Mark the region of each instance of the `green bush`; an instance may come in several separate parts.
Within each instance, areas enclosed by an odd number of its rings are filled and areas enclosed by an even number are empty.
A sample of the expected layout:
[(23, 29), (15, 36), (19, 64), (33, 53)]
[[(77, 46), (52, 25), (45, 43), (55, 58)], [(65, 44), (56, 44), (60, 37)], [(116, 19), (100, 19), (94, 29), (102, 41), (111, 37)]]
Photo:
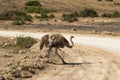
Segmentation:
[(46, 20), (51, 19), (55, 17), (53, 14), (49, 14), (49, 15), (46, 13), (42, 13), (41, 16), (37, 16), (37, 14), (35, 17), (41, 20), (45, 20), (46, 18)]
[(14, 25), (21, 25), (25, 24), (25, 21), (21, 19), (17, 19), (19, 20), (13, 20), (15, 21), (11, 24)]
[(120, 12), (116, 11), (112, 12), (114, 13), (104, 13), (103, 12), (102, 17), (115, 18), (120, 18)]
[(47, 13), (42, 13), (40, 17), (40, 19), (48, 19), (49, 17)]
[(96, 0), (99, 1), (103, 1), (101, 0)]
[(42, 16), (35, 15), (35, 18), (40, 19), (41, 17)]
[(120, 12), (116, 11), (113, 13), (113, 17), (118, 18), (120, 18)]
[(46, 13), (55, 12), (55, 10), (45, 9), (41, 7), (37, 7), (31, 6), (33, 7), (27, 6), (23, 8), (25, 9), (24, 10), (27, 12), (32, 13)]
[(25, 21), (31, 21), (32, 19), (32, 17), (31, 16), (26, 14), (25, 12), (19, 11), (7, 11), (0, 14), (0, 20), (14, 20), (23, 19)]
[(106, 17), (111, 18), (112, 16), (112, 14), (110, 13), (104, 13), (103, 12), (102, 17)]
[(41, 7), (42, 6), (39, 1), (35, 0), (31, 0), (33, 1), (29, 1), (24, 4), (27, 6), (37, 6)]
[(120, 3), (120, 2), (114, 2), (114, 5), (118, 5), (119, 7)]
[(49, 17), (50, 19), (55, 18), (54, 14), (50, 14)]
[(81, 11), (80, 12), (79, 16), (82, 17), (98, 17), (98, 13), (93, 9), (87, 8)]
[(78, 21), (76, 14), (75, 16), (74, 13), (70, 13), (72, 14), (64, 14), (62, 15), (63, 19), (63, 21), (74, 22), (74, 21)]
[(107, 0), (105, 1), (109, 1), (113, 2), (113, 0)]
[(17, 43), (16, 44), (18, 47), (23, 48), (30, 48), (34, 43), (35, 45), (36, 41), (34, 38), (27, 36), (29, 37), (27, 37), (20, 36), (16, 38)]

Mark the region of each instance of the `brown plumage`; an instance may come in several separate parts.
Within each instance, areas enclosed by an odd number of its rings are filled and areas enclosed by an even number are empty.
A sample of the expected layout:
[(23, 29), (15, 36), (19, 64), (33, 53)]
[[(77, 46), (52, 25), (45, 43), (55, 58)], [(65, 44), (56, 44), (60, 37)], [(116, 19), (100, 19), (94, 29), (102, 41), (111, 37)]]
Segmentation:
[(52, 34), (50, 35), (45, 35), (41, 38), (40, 45), (40, 51), (44, 46), (44, 45), (49, 48), (48, 50), (48, 54), (45, 56), (49, 58), (51, 49), (54, 48), (55, 48), (55, 53), (59, 56), (63, 63), (65, 63), (65, 62), (62, 58), (58, 53), (57, 49), (62, 48), (66, 47), (65, 46), (69, 48), (71, 48), (75, 45), (74, 44), (72, 40), (72, 38), (75, 38), (72, 36), (71, 35), (70, 40), (72, 44), (71, 46), (68, 41), (63, 35), (59, 34)]

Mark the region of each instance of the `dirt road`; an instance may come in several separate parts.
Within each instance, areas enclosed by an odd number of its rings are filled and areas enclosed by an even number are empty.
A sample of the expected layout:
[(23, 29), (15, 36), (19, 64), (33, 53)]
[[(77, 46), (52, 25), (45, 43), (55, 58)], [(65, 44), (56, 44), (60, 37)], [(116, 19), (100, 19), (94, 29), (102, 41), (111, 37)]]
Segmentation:
[[(80, 44), (78, 45), (74, 45), (76, 46), (72, 49), (70, 49), (66, 48), (62, 50), (65, 52), (59, 51), (59, 54), (60, 52), (63, 58), (64, 56), (65, 61), (69, 63), (65, 65), (58, 64), (54, 65), (53, 64), (49, 64), (50, 67), (46, 70), (41, 72), (37, 75), (36, 75), (31, 79), (27, 79), (30, 80), (120, 80), (120, 58), (119, 60), (120, 54), (120, 46), (119, 48), (120, 42), (120, 38), (101, 37), (95, 36), (85, 36), (76, 34), (76, 35), (73, 34), (75, 37), (73, 41), (77, 44)], [(24, 32), (16, 31), (0, 31), (0, 36), (9, 37), (15, 37), (20, 35), (24, 35), (29, 36), (36, 38), (40, 38), (43, 35), (47, 33)], [(68, 39), (69, 38), (71, 34), (68, 35), (66, 34), (63, 35)], [(41, 53), (45, 51), (43, 49), (43, 51)], [(83, 46), (84, 45), (86, 46)]]
[[(120, 38), (116, 38), (104, 37), (90, 36), (86, 36), (75, 34), (77, 35), (73, 34), (75, 37), (73, 41), (74, 41), (74, 43), (86, 45), (100, 48), (108, 51), (113, 52), (118, 54), (119, 53), (120, 55), (120, 46), (119, 48), (120, 42)], [(0, 36), (7, 37), (14, 37), (22, 35), (26, 36), (30, 36), (35, 38), (39, 38), (40, 40), (41, 36), (43, 36), (45, 34), (49, 34), (47, 33), (41, 33), (35, 32), (37, 33), (33, 32), (27, 32), (13, 31), (6, 31), (2, 30), (1, 32), (0, 30)], [(71, 34), (67, 35), (69, 34), (62, 34), (69, 40), (70, 35), (73, 35)]]

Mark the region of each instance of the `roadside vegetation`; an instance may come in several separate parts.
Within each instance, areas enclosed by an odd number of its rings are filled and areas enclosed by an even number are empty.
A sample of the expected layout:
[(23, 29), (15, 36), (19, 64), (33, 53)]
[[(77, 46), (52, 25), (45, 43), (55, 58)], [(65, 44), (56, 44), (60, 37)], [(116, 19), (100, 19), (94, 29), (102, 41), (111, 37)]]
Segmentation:
[(16, 45), (21, 48), (30, 48), (34, 43), (35, 45), (36, 41), (34, 38), (27, 36), (28, 37), (20, 36), (16, 38)]
[(7, 11), (0, 14), (0, 20), (12, 20), (14, 25), (21, 25), (25, 23), (25, 21), (32, 21), (32, 16), (29, 15), (23, 11), (19, 11), (11, 10), (12, 11)]
[(78, 21), (78, 17), (77, 19), (78, 16), (77, 13), (73, 13), (69, 14), (64, 14), (62, 15), (63, 19), (63, 21), (74, 22), (74, 21)]
[(55, 17), (53, 14), (48, 15), (50, 14), (49, 13), (56, 11), (54, 10), (53, 10), (42, 8), (42, 6), (40, 2), (36, 0), (31, 0), (33, 1), (27, 1), (25, 4), (25, 6), (23, 10), (14, 10), (6, 11), (2, 13), (0, 13), (0, 20), (11, 20), (14, 22), (11, 24), (16, 25), (22, 25), (26, 23), (26, 21), (27, 21), (31, 22), (32, 20), (32, 16), (30, 15), (27, 14), (29, 13), (38, 13), (42, 16), (37, 16), (35, 17), (41, 19), (39, 20), (43, 19), (41, 20), (46, 19), (44, 20), (49, 19), (51, 19)]
[(120, 2), (114, 2), (114, 5), (118, 5), (119, 7), (120, 3)]
[(98, 15), (97, 11), (93, 10), (95, 9), (89, 8), (85, 8), (85, 9), (79, 12), (76, 12), (68, 14), (64, 14), (62, 15), (63, 19), (63, 21), (74, 22), (74, 21), (78, 21), (78, 17), (85, 17), (83, 18), (88, 17), (90, 17), (95, 18), (93, 17), (98, 17)]
[(105, 1), (109, 1), (113, 2), (113, 0), (107, 0)]
[(50, 13), (52, 14), (42, 13), (40, 16), (36, 15), (34, 16), (38, 19), (40, 19), (40, 21), (46, 20), (50, 19), (55, 18), (54, 14)]
[[(41, 3), (37, 0), (29, 0), (31, 1), (27, 1), (24, 5), (24, 6), (22, 10), (16, 10), (6, 11), (0, 14), (0, 20), (11, 20), (14, 22), (11, 24), (16, 25), (21, 25), (26, 24), (27, 21), (32, 22), (33, 17), (35, 17), (35, 18), (40, 20), (41, 21), (47, 20), (55, 18), (55, 15), (52, 13), (56, 12), (56, 10), (43, 8)], [(72, 22), (79, 21), (79, 18), (82, 17), (84, 18), (89, 17), (93, 18), (96, 17), (100, 17), (115, 18), (120, 18), (120, 12), (116, 11), (115, 11), (112, 13), (102, 13), (102, 15), (101, 15), (93, 8), (87, 8), (83, 9), (79, 11), (70, 13), (66, 13), (62, 14), (62, 21)], [(31, 15), (28, 15), (28, 13), (35, 13), (36, 15), (32, 17)], [(117, 1), (116, 3), (114, 2), (115, 5), (119, 5)], [(109, 1), (113, 2), (113, 0), (107, 0), (105, 1)], [(102, 0), (97, 0), (100, 1), (104, 1)]]
[(43, 8), (38, 6), (25, 6), (24, 9), (26, 12), (31, 13), (41, 13), (39, 14), (43, 13), (47, 13), (54, 12), (54, 10), (46, 9)]
[(7, 11), (0, 14), (0, 20), (12, 20), (23, 19), (25, 21), (31, 21), (32, 19), (33, 18), (29, 15), (26, 15), (28, 14), (23, 11), (19, 11), (11, 10), (12, 11)]
[(114, 13), (104, 13), (103, 12), (102, 17), (115, 18), (120, 18), (120, 12), (116, 11), (112, 12)]
[(35, 18), (40, 19), (40, 22), (42, 20), (46, 20), (51, 19), (55, 17), (52, 13), (52, 12), (56, 12), (56, 11), (51, 9), (47, 9), (43, 8), (40, 2), (35, 0), (36, 1), (29, 1), (25, 3), (26, 7), (25, 5), (24, 10), (28, 13), (37, 13), (41, 15), (42, 16), (37, 16), (36, 14)]
[(20, 50), (18, 49), (29, 49), (30, 48), (37, 42), (36, 39), (33, 38), (29, 36), (19, 36), (13, 39), (7, 39), (3, 41), (1, 41), (0, 47), (5, 48), (16, 49)]
[(27, 6), (37, 6), (41, 7), (42, 6), (40, 2), (36, 0), (31, 0), (33, 1), (28, 1), (24, 4)]
[(94, 17), (98, 17), (98, 15), (97, 11), (91, 8), (85, 8), (84, 10), (80, 11), (79, 16), (80, 17), (92, 17), (93, 18)]

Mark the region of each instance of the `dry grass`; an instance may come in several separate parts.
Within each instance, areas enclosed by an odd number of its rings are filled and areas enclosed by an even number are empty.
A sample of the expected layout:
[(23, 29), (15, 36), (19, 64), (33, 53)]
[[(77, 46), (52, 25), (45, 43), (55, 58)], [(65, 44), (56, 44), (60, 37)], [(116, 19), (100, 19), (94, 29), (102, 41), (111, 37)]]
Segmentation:
[[(103, 1), (91, 0), (73, 0), (75, 1), (71, 0), (39, 0), (43, 6), (43, 7), (57, 9), (55, 10), (65, 12), (74, 11), (78, 11), (83, 9), (87, 7), (91, 8), (95, 8), (97, 11), (101, 13), (102, 12), (107, 12), (116, 11), (114, 10), (120, 11), (120, 5), (116, 5), (113, 3), (120, 3), (120, 0), (114, 0), (113, 2), (109, 1), (101, 0)], [(23, 7), (25, 2), (29, 0), (21, 0), (23, 1), (15, 0), (0, 0), (0, 3), (1, 11), (8, 9), (19, 9)]]
[(115, 2), (120, 2), (119, 0), (113, 0), (115, 1), (113, 2), (111, 2), (103, 0), (104, 1), (100, 2), (96, 0), (73, 0), (75, 1), (71, 0), (39, 0), (44, 6), (45, 7), (50, 8), (54, 8), (60, 11), (77, 11), (87, 7), (91, 8), (95, 8), (96, 10), (100, 12), (111, 11), (117, 10), (120, 11), (119, 4), (118, 6), (114, 5), (114, 3)]

